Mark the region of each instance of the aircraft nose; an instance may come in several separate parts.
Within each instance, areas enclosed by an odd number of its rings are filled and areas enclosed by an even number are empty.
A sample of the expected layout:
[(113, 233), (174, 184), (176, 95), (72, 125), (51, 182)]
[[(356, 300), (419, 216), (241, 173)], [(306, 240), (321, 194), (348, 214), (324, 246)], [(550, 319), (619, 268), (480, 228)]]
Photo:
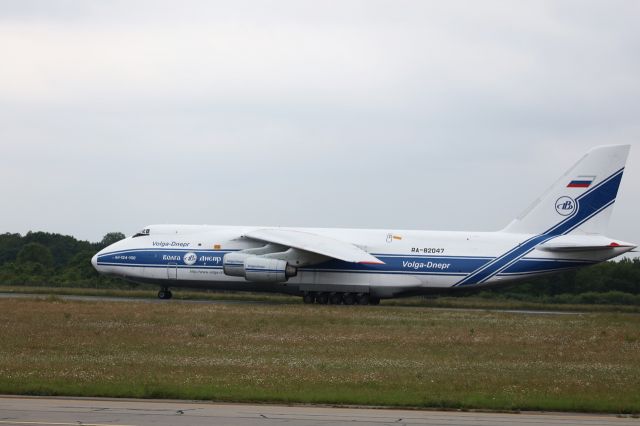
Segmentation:
[(91, 260), (91, 263), (96, 270), (97, 270), (97, 262), (98, 254), (97, 254), (93, 256)]

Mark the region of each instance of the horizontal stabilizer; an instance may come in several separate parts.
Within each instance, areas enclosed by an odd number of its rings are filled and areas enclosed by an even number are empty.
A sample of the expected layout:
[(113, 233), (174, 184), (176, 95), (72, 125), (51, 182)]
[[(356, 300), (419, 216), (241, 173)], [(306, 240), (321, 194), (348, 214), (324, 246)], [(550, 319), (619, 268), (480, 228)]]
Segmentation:
[(624, 251), (635, 248), (635, 245), (628, 243), (616, 241), (599, 236), (588, 237), (576, 236), (562, 236), (564, 237), (559, 237), (538, 246), (537, 249), (545, 251), (556, 252), (568, 252), (587, 251), (608, 250), (625, 249)]
[(248, 232), (243, 235), (244, 237), (269, 243), (277, 244), (322, 255), (344, 261), (348, 262), (366, 264), (383, 264), (385, 263), (353, 244), (313, 233), (288, 229), (272, 228), (265, 228)]
[(542, 250), (556, 252), (562, 252), (583, 251), (610, 250), (623, 247), (627, 247), (629, 246), (611, 245), (606, 245), (604, 246), (563, 246), (545, 247), (541, 247)]

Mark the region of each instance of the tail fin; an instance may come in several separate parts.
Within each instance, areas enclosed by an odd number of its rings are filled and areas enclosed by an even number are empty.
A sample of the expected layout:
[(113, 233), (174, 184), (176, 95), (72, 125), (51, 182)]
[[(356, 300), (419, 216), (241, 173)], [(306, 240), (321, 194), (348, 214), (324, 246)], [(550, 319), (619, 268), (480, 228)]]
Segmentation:
[(560, 235), (569, 234), (605, 234), (630, 148), (630, 145), (613, 145), (593, 148), (585, 155), (523, 213), (502, 231), (516, 233)]

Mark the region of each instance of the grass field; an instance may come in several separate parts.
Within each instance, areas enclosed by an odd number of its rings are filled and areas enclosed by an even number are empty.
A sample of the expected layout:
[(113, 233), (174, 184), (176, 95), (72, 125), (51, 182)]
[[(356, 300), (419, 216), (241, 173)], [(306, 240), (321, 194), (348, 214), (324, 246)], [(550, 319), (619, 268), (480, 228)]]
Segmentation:
[(454, 408), (570, 410), (624, 413), (640, 413), (640, 315), (623, 313), (598, 313), (563, 315), (535, 315), (386, 306), (373, 307), (313, 306), (298, 304), (217, 304), (85, 302), (62, 301), (52, 297), (44, 300), (24, 299), (0, 299), (0, 393), (23, 394), (203, 399), (230, 401), (301, 402)]

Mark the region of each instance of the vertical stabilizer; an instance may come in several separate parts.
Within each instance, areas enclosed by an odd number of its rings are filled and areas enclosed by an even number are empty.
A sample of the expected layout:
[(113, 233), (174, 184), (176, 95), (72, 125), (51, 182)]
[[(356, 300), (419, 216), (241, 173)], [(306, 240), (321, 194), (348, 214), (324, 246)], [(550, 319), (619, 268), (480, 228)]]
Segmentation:
[(613, 145), (593, 148), (586, 154), (524, 212), (502, 231), (506, 232), (533, 234), (605, 234), (630, 148), (630, 145)]

